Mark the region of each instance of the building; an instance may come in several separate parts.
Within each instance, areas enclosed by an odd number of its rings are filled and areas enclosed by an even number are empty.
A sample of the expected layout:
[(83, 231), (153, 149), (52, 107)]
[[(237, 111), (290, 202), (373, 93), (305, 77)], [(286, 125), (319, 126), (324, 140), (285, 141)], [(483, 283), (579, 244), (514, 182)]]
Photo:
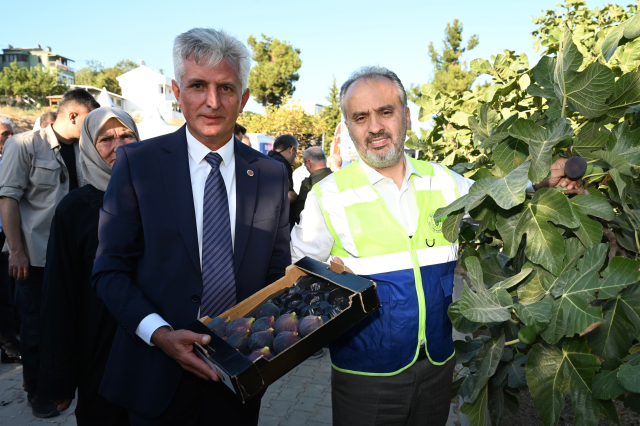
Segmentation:
[(8, 49), (3, 49), (2, 61), (0, 64), (0, 70), (6, 67), (9, 67), (12, 62), (16, 62), (18, 67), (26, 67), (31, 68), (40, 67), (60, 71), (60, 79), (68, 84), (75, 84), (75, 74), (74, 69), (68, 66), (68, 63), (75, 61), (52, 52), (50, 46), (43, 49), (39, 46), (34, 48), (14, 48), (10, 44)]
[(146, 111), (154, 111), (158, 110), (163, 118), (167, 121), (171, 121), (172, 118), (184, 119), (183, 115), (171, 88), (171, 79), (159, 72), (148, 67), (141, 61), (140, 66), (116, 78), (121, 88), (124, 101), (123, 109), (130, 113), (138, 113), (142, 115), (146, 115)]
[(300, 105), (306, 113), (312, 115), (319, 114), (322, 110), (324, 107), (324, 105), (312, 102), (295, 102)]

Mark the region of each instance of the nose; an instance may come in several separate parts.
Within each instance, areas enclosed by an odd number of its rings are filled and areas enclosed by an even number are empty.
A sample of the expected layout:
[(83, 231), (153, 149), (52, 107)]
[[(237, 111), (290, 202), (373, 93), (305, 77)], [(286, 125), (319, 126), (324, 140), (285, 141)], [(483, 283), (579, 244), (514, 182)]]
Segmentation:
[(220, 107), (220, 103), (219, 94), (216, 86), (212, 84), (207, 92), (207, 98), (206, 102), (207, 106), (215, 110), (219, 108)]
[(369, 121), (368, 132), (371, 134), (378, 134), (384, 131), (384, 127), (383, 125), (376, 114), (372, 114), (370, 119)]

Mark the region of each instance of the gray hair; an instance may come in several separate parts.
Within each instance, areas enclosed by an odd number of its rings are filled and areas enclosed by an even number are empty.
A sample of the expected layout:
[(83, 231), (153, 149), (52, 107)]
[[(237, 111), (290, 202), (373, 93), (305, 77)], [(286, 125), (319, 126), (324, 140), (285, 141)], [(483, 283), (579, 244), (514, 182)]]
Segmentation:
[(177, 36), (174, 41), (173, 52), (174, 74), (179, 88), (185, 72), (184, 60), (193, 56), (197, 64), (213, 67), (219, 64), (222, 60), (227, 59), (236, 67), (238, 76), (241, 82), (241, 95), (248, 89), (248, 80), (251, 67), (251, 55), (246, 46), (239, 40), (231, 36), (224, 31), (207, 28), (194, 28)]
[(14, 123), (9, 120), (5, 118), (1, 117), (0, 118), (0, 124), (10, 125), (13, 129)]
[(303, 160), (309, 160), (315, 163), (320, 162), (326, 164), (327, 159), (325, 153), (320, 148), (316, 147), (310, 147), (305, 150), (303, 154)]
[(345, 83), (341, 86), (340, 95), (340, 102), (342, 114), (346, 119), (346, 115), (344, 107), (344, 97), (347, 91), (352, 84), (359, 80), (369, 80), (382, 77), (390, 80), (397, 86), (400, 99), (404, 111), (407, 107), (407, 97), (405, 89), (399, 78), (395, 73), (384, 67), (378, 66), (365, 66), (354, 72)]

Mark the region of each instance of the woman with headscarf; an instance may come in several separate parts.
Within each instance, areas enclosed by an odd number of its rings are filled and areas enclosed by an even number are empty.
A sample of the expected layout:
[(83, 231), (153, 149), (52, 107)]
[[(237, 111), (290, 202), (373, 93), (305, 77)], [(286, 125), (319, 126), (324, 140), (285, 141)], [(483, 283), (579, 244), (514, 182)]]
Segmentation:
[(88, 184), (71, 192), (63, 198), (57, 207), (49, 238), (44, 282), (42, 291), (40, 373), (38, 382), (40, 394), (60, 405), (58, 411), (65, 411), (78, 391), (78, 400), (75, 412), (78, 425), (129, 425), (129, 417), (126, 410), (107, 401), (98, 391), (118, 324), (93, 291), (90, 280), (98, 243), (99, 213), (119, 146), (139, 140), (136, 124), (126, 112), (116, 108), (99, 108), (87, 115), (82, 126), (80, 142), (80, 164), (83, 178)]

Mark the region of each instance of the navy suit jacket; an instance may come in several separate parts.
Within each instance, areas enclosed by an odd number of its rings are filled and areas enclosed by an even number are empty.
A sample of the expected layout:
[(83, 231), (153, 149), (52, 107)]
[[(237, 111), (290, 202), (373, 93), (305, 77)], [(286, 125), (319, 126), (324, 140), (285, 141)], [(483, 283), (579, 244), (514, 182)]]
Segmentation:
[[(93, 270), (92, 283), (99, 298), (103, 300), (120, 325), (116, 333), (99, 392), (110, 401), (145, 417), (156, 417), (164, 411), (174, 396), (182, 374), (181, 367), (156, 346), (150, 346), (135, 334), (138, 324), (149, 314), (158, 313), (175, 329), (181, 329), (197, 319), (203, 287), (187, 149), (185, 126), (174, 133), (119, 148), (100, 214), (99, 243)], [(236, 225), (234, 255), (238, 303), (284, 275), (286, 266), (291, 265), (289, 223), (288, 178), (284, 166), (234, 139), (236, 178)], [(216, 382), (214, 386), (226, 386)]]

